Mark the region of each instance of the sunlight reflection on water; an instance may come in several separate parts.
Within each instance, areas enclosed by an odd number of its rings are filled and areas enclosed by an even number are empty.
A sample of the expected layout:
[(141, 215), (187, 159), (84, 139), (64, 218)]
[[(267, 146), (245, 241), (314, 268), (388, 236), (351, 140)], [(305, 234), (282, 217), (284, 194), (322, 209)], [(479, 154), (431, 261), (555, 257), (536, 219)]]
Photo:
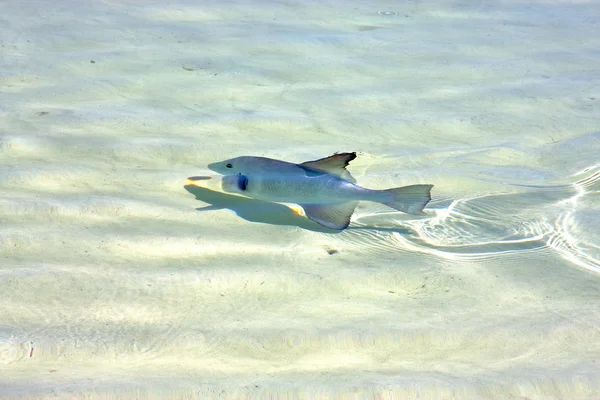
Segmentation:
[[(504, 253), (538, 250), (549, 248), (557, 251), (571, 263), (595, 272), (600, 272), (600, 261), (598, 253), (598, 246), (585, 237), (590, 231), (583, 228), (577, 216), (579, 212), (578, 203), (583, 197), (597, 195), (600, 179), (600, 167), (595, 165), (572, 175), (577, 179), (574, 183), (548, 186), (519, 184), (513, 185), (529, 190), (516, 193), (491, 193), (455, 200), (445, 207), (427, 209), (428, 218), (413, 219), (400, 216), (398, 223), (398, 232), (377, 234), (378, 226), (392, 229), (390, 223), (398, 213), (388, 212), (360, 215), (354, 219), (361, 228), (372, 228), (369, 240), (374, 247), (393, 246), (393, 242), (399, 248), (430, 253), (444, 258), (457, 260), (466, 259), (475, 260)], [(404, 227), (408, 232), (401, 232)]]

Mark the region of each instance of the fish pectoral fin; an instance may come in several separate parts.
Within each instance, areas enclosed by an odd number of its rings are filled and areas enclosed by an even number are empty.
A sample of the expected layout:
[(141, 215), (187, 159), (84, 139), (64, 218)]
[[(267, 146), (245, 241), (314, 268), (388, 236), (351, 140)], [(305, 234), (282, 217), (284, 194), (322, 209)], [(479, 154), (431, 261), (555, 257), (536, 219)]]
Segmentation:
[(239, 173), (241, 174), (238, 174), (237, 184), (239, 189), (242, 191), (246, 191), (248, 183), (248, 177)]
[(324, 173), (328, 173), (334, 175), (351, 182), (354, 183), (356, 182), (350, 173), (346, 170), (346, 166), (353, 160), (356, 158), (356, 153), (341, 153), (332, 155), (332, 156), (312, 161), (308, 161), (297, 165), (302, 168), (307, 172), (307, 176), (321, 175)]
[(344, 202), (346, 203), (328, 204), (300, 204), (304, 210), (307, 217), (311, 220), (321, 225), (332, 229), (341, 230), (345, 229), (349, 225), (351, 217), (358, 202)]

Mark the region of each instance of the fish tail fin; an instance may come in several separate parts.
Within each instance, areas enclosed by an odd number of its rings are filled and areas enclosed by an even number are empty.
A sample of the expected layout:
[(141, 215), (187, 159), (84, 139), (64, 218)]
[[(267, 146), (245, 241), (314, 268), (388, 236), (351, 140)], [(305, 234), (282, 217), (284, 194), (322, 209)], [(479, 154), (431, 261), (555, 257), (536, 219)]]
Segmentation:
[(384, 190), (379, 193), (385, 194), (385, 198), (380, 202), (390, 207), (408, 214), (419, 215), (423, 214), (422, 210), (431, 199), (431, 189), (434, 185), (426, 184), (419, 184)]

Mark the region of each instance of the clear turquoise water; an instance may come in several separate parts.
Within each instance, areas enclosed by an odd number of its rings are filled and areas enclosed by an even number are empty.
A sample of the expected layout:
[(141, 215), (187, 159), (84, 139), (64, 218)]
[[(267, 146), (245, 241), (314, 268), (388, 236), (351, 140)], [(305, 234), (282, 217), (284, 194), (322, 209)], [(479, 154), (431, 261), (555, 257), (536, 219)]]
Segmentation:
[[(590, 2), (362, 2), (107, 2), (90, 4), (6, 1), (0, 5), (0, 348), (0, 397), (9, 398), (366, 398), (596, 398), (600, 390), (600, 228), (600, 5)], [(217, 194), (218, 185), (185, 190), (185, 178), (194, 175), (210, 175), (208, 163), (240, 155), (258, 155), (298, 162), (324, 157), (338, 151), (360, 152), (349, 168), (360, 184), (373, 189), (428, 182), (435, 185), (426, 217), (416, 218), (373, 204), (361, 204), (346, 232), (328, 233), (282, 206)]]

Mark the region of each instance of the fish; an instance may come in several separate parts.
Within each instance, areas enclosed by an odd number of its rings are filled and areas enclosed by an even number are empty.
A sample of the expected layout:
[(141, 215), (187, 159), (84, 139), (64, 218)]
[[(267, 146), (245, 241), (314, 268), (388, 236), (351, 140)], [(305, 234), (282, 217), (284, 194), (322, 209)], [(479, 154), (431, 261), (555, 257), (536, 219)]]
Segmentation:
[(356, 206), (359, 201), (366, 201), (380, 203), (402, 212), (414, 215), (423, 215), (423, 209), (431, 199), (432, 184), (418, 184), (384, 190), (372, 190), (359, 186), (354, 178), (346, 168), (357, 156), (355, 152), (335, 153), (331, 156), (298, 164), (264, 157), (242, 156), (209, 164), (208, 169), (223, 175), (221, 182), (222, 190), (226, 193), (240, 195), (258, 200), (280, 203), (292, 203), (301, 206), (307, 218), (325, 227), (336, 230), (345, 230), (349, 225)]

